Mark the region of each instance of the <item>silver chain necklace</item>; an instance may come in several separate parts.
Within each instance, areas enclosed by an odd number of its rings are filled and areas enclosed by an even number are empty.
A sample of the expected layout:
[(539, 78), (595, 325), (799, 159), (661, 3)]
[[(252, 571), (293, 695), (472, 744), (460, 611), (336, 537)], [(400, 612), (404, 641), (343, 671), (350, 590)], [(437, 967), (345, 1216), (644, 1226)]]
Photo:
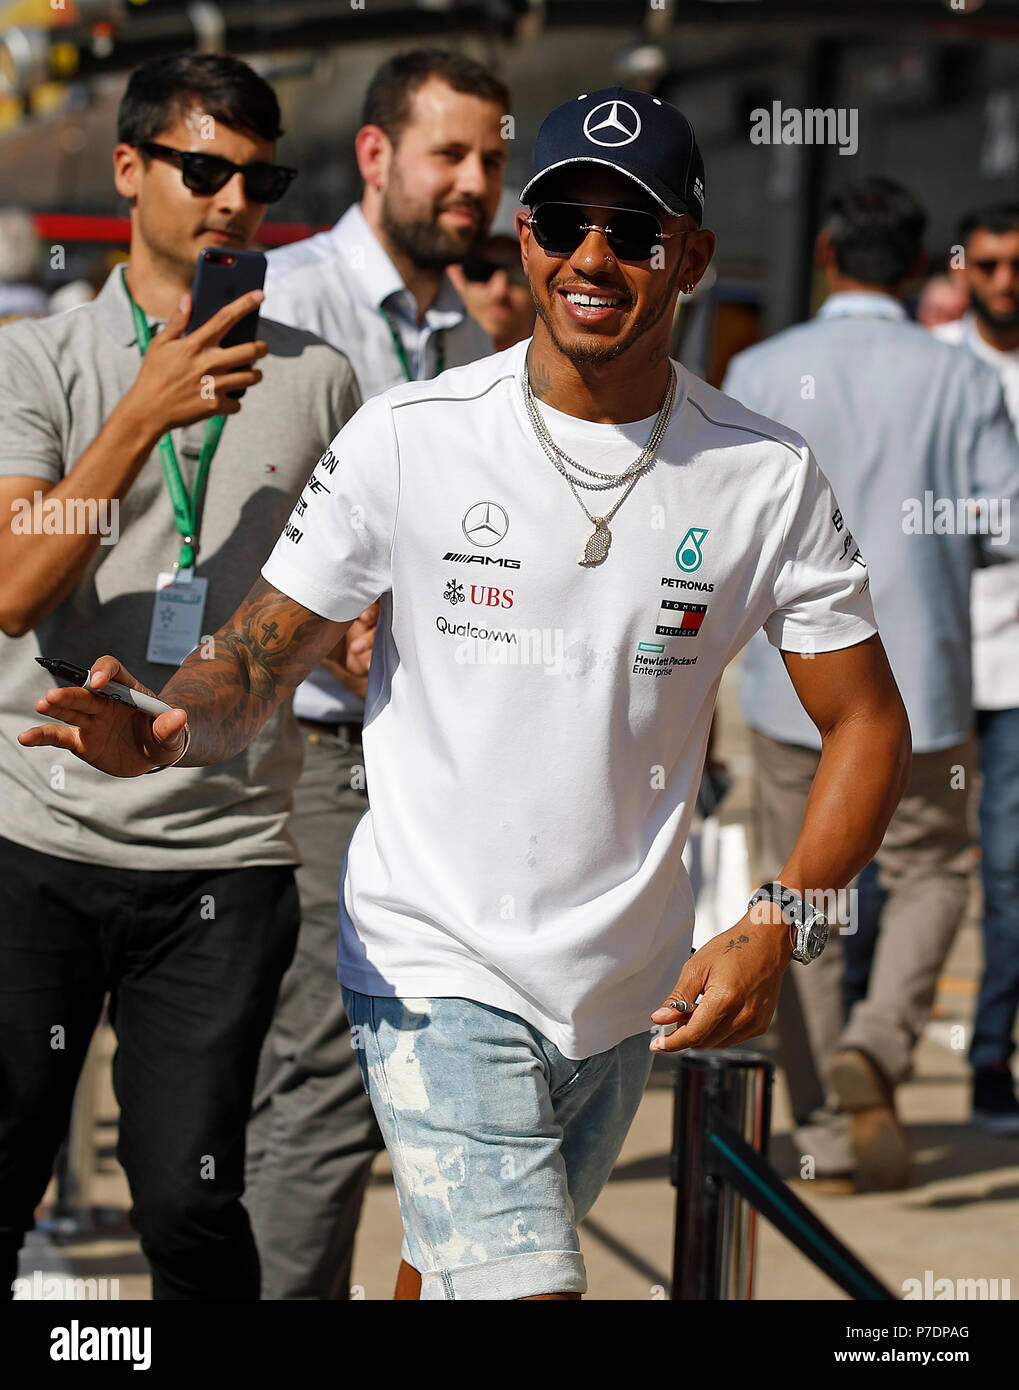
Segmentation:
[[(567, 455), (553, 440), (540, 414), (530, 385), (527, 364), (525, 359), (522, 381), (525, 404), (529, 419), (538, 441), (546, 455), (566, 480), (581, 509), (595, 528), (586, 543), (579, 565), (589, 567), (601, 564), (608, 555), (612, 537), (608, 524), (633, 489), (640, 477), (654, 466), (655, 455), (668, 427), (676, 390), (676, 373), (670, 363), (670, 380), (647, 444), (639, 457), (618, 475), (603, 474), (587, 468)], [(594, 490), (602, 490), (626, 484), (624, 492), (603, 516), (591, 515), (577, 491), (578, 487)], [(591, 482), (569, 476), (567, 467), (603, 481)]]

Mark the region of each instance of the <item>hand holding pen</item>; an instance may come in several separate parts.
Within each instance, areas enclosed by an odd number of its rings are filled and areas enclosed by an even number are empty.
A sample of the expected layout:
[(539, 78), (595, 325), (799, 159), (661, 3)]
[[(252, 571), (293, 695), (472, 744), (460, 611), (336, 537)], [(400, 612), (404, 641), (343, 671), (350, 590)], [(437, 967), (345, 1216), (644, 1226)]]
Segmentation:
[(113, 776), (132, 777), (171, 765), (185, 755), (190, 741), (186, 711), (162, 703), (127, 671), (114, 656), (101, 656), (88, 670), (45, 658), (35, 658), (56, 676), (77, 682), (73, 685), (50, 689), (36, 704), (36, 712), (64, 721), (34, 726), (18, 734), (18, 742), (27, 747), (53, 746), (67, 749), (86, 762)]

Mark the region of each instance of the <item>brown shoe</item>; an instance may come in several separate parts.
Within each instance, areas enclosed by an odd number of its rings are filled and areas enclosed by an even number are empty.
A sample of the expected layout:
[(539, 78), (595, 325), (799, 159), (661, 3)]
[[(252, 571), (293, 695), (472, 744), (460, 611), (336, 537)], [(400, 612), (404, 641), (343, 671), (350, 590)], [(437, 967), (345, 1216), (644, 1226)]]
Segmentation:
[(851, 1125), (851, 1140), (861, 1182), (878, 1190), (888, 1191), (906, 1189), (912, 1181), (912, 1156), (908, 1135), (896, 1116), (892, 1087), (874, 1063), (860, 1050), (848, 1049), (835, 1054), (829, 1068), (829, 1076), (842, 1108), (849, 1114)]

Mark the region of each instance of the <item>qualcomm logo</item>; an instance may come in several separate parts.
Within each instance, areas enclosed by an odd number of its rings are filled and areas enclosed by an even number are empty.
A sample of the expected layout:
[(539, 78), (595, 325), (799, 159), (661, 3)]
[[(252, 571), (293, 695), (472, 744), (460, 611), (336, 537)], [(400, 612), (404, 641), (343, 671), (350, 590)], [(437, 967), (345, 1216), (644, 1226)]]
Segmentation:
[[(641, 130), (641, 119), (635, 108), (625, 101), (614, 100), (601, 103), (589, 112), (584, 121), (583, 132), (588, 141), (604, 147), (616, 147), (628, 144), (637, 138)], [(595, 120), (602, 112), (607, 113), (602, 120)]]
[(496, 544), (506, 536), (509, 528), (509, 518), (504, 508), (497, 503), (486, 501), (472, 505), (465, 514), (462, 521), (462, 529), (469, 542), (480, 547), (488, 547)]

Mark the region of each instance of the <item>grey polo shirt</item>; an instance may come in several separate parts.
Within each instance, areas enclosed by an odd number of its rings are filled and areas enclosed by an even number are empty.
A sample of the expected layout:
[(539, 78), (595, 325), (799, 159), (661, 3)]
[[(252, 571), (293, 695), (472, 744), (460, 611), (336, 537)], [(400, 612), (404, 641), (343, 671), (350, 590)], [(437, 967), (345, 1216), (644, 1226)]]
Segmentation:
[[(939, 342), (907, 318), (899, 302), (887, 294), (833, 294), (815, 317), (737, 355), (730, 364), (722, 389), (754, 410), (783, 422), (804, 436), (833, 487), (845, 519), (866, 559), (880, 633), (908, 713), (916, 752), (935, 751), (961, 743), (972, 729), (969, 585), (980, 546), (991, 560), (1019, 555), (1019, 529), (1002, 527), (999, 535), (974, 535), (958, 527), (960, 504), (969, 498), (994, 499), (1014, 515), (1019, 501), (1019, 450), (996, 372), (985, 363)], [(744, 651), (743, 708), (747, 723), (777, 740), (820, 748), (819, 734), (800, 705), (778, 652), (758, 633)]]
[[(59, 749), (26, 749), (16, 742), (16, 733), (40, 721), (33, 704), (53, 681), (33, 660), (43, 654), (86, 666), (106, 651), (120, 658), (135, 677), (158, 693), (174, 669), (145, 660), (157, 573), (172, 569), (180, 547), (158, 451), (153, 450), (119, 507), (119, 540), (99, 547), (72, 593), (36, 630), (17, 640), (0, 635), (0, 836), (57, 857), (130, 869), (216, 869), (299, 862), (285, 825), (303, 751), (289, 701), (239, 756), (211, 767), (181, 768), (134, 779), (113, 779)], [(264, 380), (247, 392), (239, 414), (228, 417), (212, 464), (201, 516), (196, 574), (209, 580), (202, 632), (216, 632), (255, 582), (320, 454), (360, 403), (353, 372), (344, 356), (308, 334), (265, 320), (260, 331), (271, 350), (259, 364)], [(137, 376), (140, 360), (129, 303), (118, 266), (94, 302), (44, 320), (22, 320), (0, 330), (0, 475), (24, 475), (55, 484), (72, 469)], [(172, 432), (184, 483), (191, 490), (205, 424)]]

